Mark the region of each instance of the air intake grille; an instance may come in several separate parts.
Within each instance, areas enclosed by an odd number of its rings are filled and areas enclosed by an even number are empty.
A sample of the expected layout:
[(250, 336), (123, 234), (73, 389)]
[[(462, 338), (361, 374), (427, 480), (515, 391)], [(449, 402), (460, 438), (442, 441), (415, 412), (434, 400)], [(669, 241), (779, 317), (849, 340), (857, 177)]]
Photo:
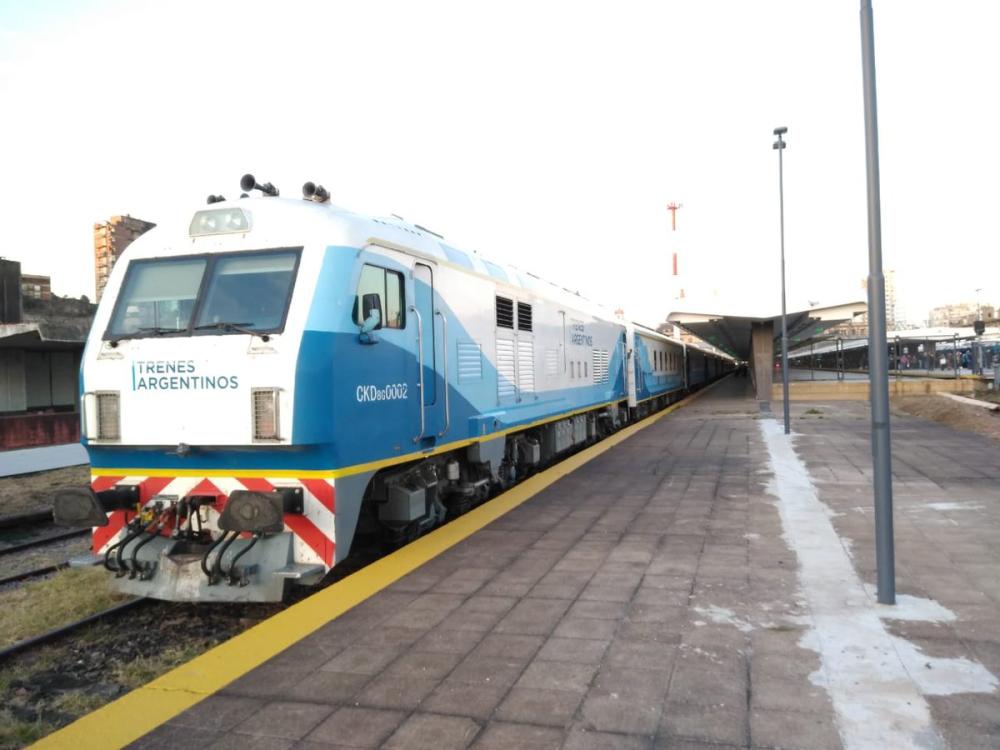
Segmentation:
[(609, 382), (609, 351), (600, 349), (594, 349), (592, 355), (592, 371), (595, 384), (604, 384)]
[(545, 356), (545, 373), (547, 377), (556, 377), (559, 373), (559, 352), (555, 349), (547, 349)]
[(118, 392), (96, 392), (97, 418), (97, 439), (102, 440), (120, 440), (120, 397)]
[(461, 342), (457, 342), (457, 359), (458, 379), (459, 383), (477, 382), (482, 380), (482, 364), (481, 345), (475, 342)]
[(254, 441), (272, 441), (279, 440), (279, 426), (277, 389), (253, 389), (251, 394), (252, 400), (253, 435)]
[(519, 391), (523, 394), (534, 392), (535, 388), (534, 375), (534, 359), (533, 342), (530, 340), (519, 340), (517, 343), (517, 357), (518, 361), (517, 365), (518, 387)]
[(496, 327), (514, 329), (513, 301), (507, 298), (496, 296)]
[(516, 394), (516, 359), (515, 342), (511, 339), (504, 339), (498, 338), (496, 342), (496, 366), (498, 381), (498, 396), (501, 402), (512, 400)]
[(517, 306), (518, 322), (518, 330), (523, 331), (532, 331), (532, 306), (526, 303), (518, 302)]

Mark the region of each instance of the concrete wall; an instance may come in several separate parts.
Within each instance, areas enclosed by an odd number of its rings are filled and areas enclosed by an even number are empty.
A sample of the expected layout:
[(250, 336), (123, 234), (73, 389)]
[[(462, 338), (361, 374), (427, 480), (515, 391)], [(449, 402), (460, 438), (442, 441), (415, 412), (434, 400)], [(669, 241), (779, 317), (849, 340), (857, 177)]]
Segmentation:
[[(866, 380), (834, 381), (794, 381), (790, 383), (789, 401), (856, 400), (869, 401), (869, 384)], [(938, 393), (959, 393), (970, 394), (974, 392), (977, 381), (970, 379), (951, 380), (939, 379), (889, 379), (889, 396), (928, 395)], [(774, 383), (772, 387), (772, 401), (782, 402), (782, 383)]]
[(28, 409), (38, 409), (56, 406), (73, 406), (77, 403), (78, 364), (73, 352), (49, 352), (27, 351), (24, 356), (26, 376), (26, 401)]
[(25, 358), (23, 350), (13, 349), (5, 350), (0, 348), (0, 413), (7, 412), (20, 412), (27, 409), (27, 397), (25, 374)]
[(5, 450), (80, 442), (80, 415), (76, 412), (66, 412), (63, 413), (29, 414), (14, 416), (0, 416), (0, 451)]

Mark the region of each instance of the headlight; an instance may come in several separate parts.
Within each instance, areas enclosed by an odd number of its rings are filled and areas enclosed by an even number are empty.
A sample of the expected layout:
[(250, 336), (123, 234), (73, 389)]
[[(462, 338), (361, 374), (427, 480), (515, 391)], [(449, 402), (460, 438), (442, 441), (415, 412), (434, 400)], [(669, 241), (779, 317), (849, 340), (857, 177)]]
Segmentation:
[(279, 429), (278, 388), (255, 388), (251, 389), (253, 441), (280, 441)]
[(202, 210), (195, 213), (189, 228), (189, 235), (192, 237), (231, 233), (245, 233), (251, 230), (251, 223), (249, 214), (240, 208), (233, 207), (227, 208)]

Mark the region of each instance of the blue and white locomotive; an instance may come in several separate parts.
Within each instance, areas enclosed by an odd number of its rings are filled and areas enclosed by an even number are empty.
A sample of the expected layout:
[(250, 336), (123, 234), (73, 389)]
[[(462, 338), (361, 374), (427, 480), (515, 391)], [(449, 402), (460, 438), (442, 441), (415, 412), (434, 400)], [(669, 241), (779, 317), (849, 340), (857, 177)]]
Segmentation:
[(91, 487), (61, 490), (54, 499), (57, 521), (94, 528), (93, 551), (115, 575), (119, 590), (169, 600), (279, 601), (288, 583), (314, 584), (347, 555), (357, 532), (374, 530), (402, 543), (460, 514), (569, 450), (594, 441), (722, 373), (726, 361), (620, 319), (580, 297), (529, 274), (451, 247), (437, 234), (400, 220), (364, 218), (329, 204), (327, 191), (307, 182), (303, 200), (287, 200), (247, 175), (242, 186), (261, 195), (231, 202), (216, 197), (178, 226), (159, 225), (134, 242), (113, 270), (88, 339), (81, 374), (84, 439), (92, 465)]

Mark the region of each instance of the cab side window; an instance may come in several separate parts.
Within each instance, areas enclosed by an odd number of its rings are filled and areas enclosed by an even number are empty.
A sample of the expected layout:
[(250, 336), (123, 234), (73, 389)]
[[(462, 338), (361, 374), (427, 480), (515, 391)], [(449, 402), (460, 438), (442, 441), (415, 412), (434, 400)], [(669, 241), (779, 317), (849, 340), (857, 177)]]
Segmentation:
[(405, 298), (402, 273), (375, 266), (366, 264), (362, 267), (354, 307), (354, 322), (361, 326), (364, 322), (362, 310), (364, 295), (377, 294), (381, 302), (382, 312), (379, 328), (388, 328), (399, 329), (405, 327)]

